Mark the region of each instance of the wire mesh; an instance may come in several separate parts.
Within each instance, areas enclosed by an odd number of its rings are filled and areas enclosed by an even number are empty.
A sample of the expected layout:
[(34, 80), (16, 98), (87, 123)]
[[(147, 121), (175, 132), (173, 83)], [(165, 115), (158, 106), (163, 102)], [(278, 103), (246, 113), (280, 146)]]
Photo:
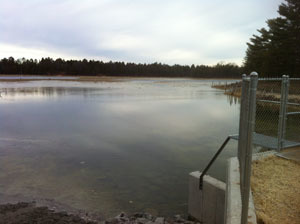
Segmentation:
[[(255, 152), (260, 152), (269, 149), (275, 149), (280, 150), (284, 148), (295, 146), (300, 143), (300, 78), (289, 78), (286, 76), (282, 76), (282, 78), (260, 78), (258, 82), (256, 97), (256, 116), (254, 132), (254, 144), (260, 147), (256, 147)], [(235, 82), (218, 83), (212, 86), (216, 88), (223, 89), (226, 95), (228, 95), (229, 103), (240, 103), (240, 98), (242, 94), (242, 81), (233, 81)]]
[[(255, 132), (259, 134), (273, 137), (277, 138), (278, 133), (279, 113), (280, 109), (281, 89), (281, 79), (275, 80), (260, 79), (258, 83), (256, 96), (257, 98), (256, 113)], [(270, 141), (267, 138), (266, 141)]]
[(300, 79), (290, 79), (289, 84), (289, 91), (288, 98), (287, 111), (286, 128), (285, 139), (291, 141), (300, 142)]
[(300, 143), (300, 79), (290, 79), (284, 76), (279, 79), (260, 79), (258, 83), (257, 92), (256, 118), (255, 129), (256, 137), (264, 148), (276, 149), (280, 150), (283, 148), (294, 146)]

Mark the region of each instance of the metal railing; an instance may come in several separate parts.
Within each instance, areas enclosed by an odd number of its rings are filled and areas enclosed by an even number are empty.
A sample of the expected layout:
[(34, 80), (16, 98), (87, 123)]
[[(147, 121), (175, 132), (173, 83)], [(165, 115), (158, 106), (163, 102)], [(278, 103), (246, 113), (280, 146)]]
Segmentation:
[(199, 179), (199, 189), (202, 190), (203, 186), (203, 177), (204, 177), (211, 166), (217, 158), (219, 155), (223, 150), (231, 138), (231, 136), (228, 136), (221, 146), (213, 157), (205, 168), (202, 172)]

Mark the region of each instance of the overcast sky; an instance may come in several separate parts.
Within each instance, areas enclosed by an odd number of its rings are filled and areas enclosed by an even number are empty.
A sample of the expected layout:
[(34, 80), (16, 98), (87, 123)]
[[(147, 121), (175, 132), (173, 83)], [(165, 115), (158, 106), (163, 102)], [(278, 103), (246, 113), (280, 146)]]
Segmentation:
[(38, 58), (47, 57), (71, 59), (91, 59), (146, 63), (160, 62), (170, 64), (215, 64), (222, 61), (227, 62), (242, 63), (246, 48), (246, 43), (256, 30), (266, 26), (265, 20), (278, 16), (277, 9), (282, 0), (0, 0), (0, 58), (12, 56), (16, 58)]

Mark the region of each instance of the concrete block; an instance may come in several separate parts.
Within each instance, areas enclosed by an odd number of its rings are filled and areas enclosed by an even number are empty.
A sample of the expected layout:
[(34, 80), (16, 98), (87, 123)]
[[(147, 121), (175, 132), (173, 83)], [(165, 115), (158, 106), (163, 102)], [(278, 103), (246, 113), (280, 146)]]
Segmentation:
[(218, 180), (207, 175), (204, 176), (203, 181), (203, 188), (201, 191), (199, 188), (199, 179), (201, 174), (198, 170), (189, 174), (189, 192), (188, 211), (189, 215), (190, 215), (198, 220), (203, 223), (212, 224), (210, 223), (222, 224), (224, 223), (225, 201), (225, 194), (226, 184)]
[[(233, 157), (228, 160), (227, 171), (226, 197), (226, 206), (225, 211), (226, 209), (225, 215), (226, 213), (225, 221), (226, 219), (226, 224), (240, 224), (241, 222), (241, 211), (242, 206), (240, 186), (240, 180), (239, 163), (237, 157)], [(256, 217), (254, 205), (252, 195), (250, 191), (249, 205), (248, 214), (248, 223), (254, 224), (258, 223), (256, 221)]]
[(240, 184), (240, 180), (239, 163), (237, 157), (228, 160), (227, 170), (227, 174), (226, 195), (226, 223), (231, 224), (240, 224), (241, 220), (241, 207), (242, 203), (241, 201)]

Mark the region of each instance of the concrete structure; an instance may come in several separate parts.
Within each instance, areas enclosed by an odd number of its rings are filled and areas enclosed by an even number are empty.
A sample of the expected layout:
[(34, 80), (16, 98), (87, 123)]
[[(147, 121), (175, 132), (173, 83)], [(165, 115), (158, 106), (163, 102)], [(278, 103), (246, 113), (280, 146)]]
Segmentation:
[[(241, 196), (240, 181), (240, 174), (239, 163), (237, 157), (233, 157), (228, 160), (227, 173), (226, 196), (226, 206), (225, 210), (226, 218), (225, 216), (226, 222), (226, 224), (240, 224), (241, 222), (242, 206)], [(249, 204), (248, 211), (248, 223), (255, 224), (257, 223), (256, 218), (255, 210), (252, 195), (250, 190)]]
[(199, 188), (199, 179), (201, 174), (198, 170), (189, 174), (189, 190), (188, 211), (189, 215), (190, 215), (198, 220), (202, 223), (208, 224), (212, 223), (219, 224), (223, 224), (224, 222), (225, 200), (225, 196), (226, 184), (223, 182), (209, 176), (205, 174), (203, 181), (203, 187), (201, 191)]
[[(237, 157), (233, 157), (228, 160), (227, 173), (227, 184), (205, 174), (203, 181), (203, 189), (199, 190), (199, 180), (201, 172), (197, 171), (189, 173), (189, 189), (188, 214), (205, 224), (241, 224), (241, 216), (242, 206), (240, 184), (240, 178), (239, 163)], [(255, 224), (257, 223), (256, 219), (254, 203), (253, 202), (252, 194), (250, 193), (249, 207), (248, 212), (248, 223)], [(266, 155), (254, 155), (254, 160), (270, 155), (272, 153), (266, 153)]]
[[(199, 190), (199, 178), (201, 174), (198, 170), (189, 174), (189, 190), (188, 213), (193, 217), (200, 221), (200, 222), (209, 224), (212, 223), (241, 224), (241, 215), (242, 207), (240, 183), (240, 172), (238, 159), (237, 157), (233, 157), (228, 160), (226, 184), (218, 180), (207, 175), (204, 176), (203, 183), (203, 190)], [(248, 224), (257, 224), (254, 204), (251, 192), (250, 193), (248, 212)], [(252, 154), (252, 161), (263, 159), (269, 156), (276, 154), (276, 151), (269, 151), (267, 152)]]

